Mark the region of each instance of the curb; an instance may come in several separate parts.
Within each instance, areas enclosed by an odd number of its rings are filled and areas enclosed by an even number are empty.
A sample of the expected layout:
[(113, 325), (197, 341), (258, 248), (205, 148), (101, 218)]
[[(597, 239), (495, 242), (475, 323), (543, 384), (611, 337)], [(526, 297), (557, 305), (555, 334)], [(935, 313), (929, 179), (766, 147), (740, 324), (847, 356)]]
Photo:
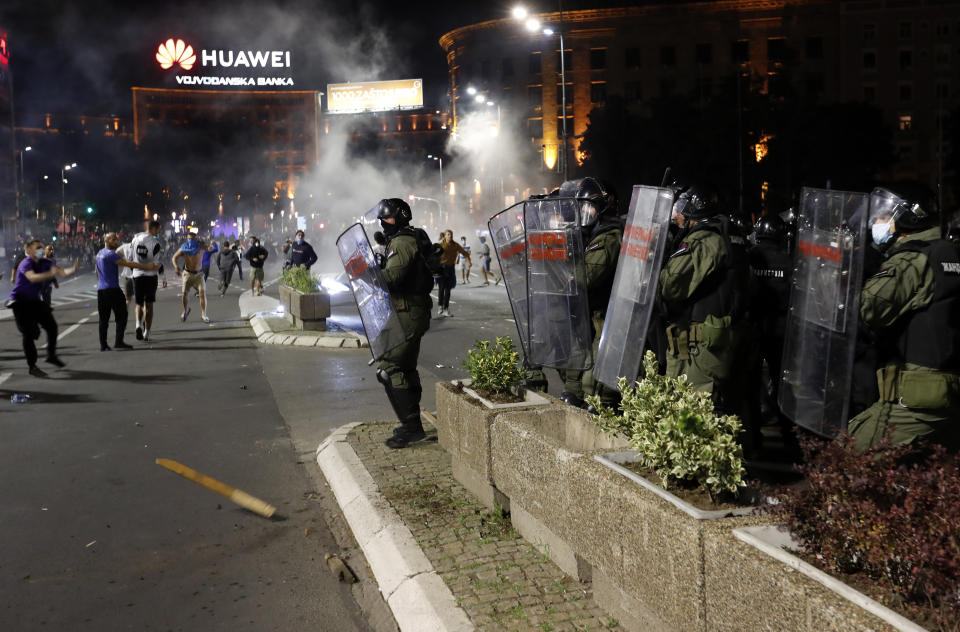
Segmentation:
[(442, 631), (461, 632), (474, 631), (475, 627), (427, 558), (398, 514), (383, 497), (374, 481), (347, 440), (348, 433), (361, 423), (351, 423), (338, 428), (317, 447), (317, 461), (336, 499), (338, 504), (376, 579), (382, 595), (392, 611), (400, 630), (412, 632)]
[[(247, 319), (260, 343), (269, 344), (305, 347), (340, 348), (370, 348), (366, 337), (350, 331), (346, 332), (347, 336), (339, 335), (332, 335), (320, 332), (314, 334), (294, 335), (287, 333), (276, 334), (270, 327), (269, 323), (263, 314), (275, 313), (276, 308), (280, 305), (278, 300), (267, 297), (253, 297), (241, 295), (241, 318)], [(249, 311), (255, 298), (258, 308), (270, 306), (270, 310)]]

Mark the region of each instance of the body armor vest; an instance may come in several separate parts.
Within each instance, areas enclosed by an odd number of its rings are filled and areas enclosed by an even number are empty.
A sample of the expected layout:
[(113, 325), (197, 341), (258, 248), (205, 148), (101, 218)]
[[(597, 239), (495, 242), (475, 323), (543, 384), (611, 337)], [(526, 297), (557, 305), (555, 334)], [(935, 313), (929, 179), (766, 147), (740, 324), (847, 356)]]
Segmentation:
[(746, 293), (749, 275), (746, 247), (746, 240), (738, 235), (731, 235), (727, 229), (727, 221), (723, 216), (697, 223), (689, 233), (706, 230), (716, 233), (722, 238), (726, 253), (725, 264), (702, 282), (687, 302), (688, 322), (704, 322), (708, 314), (720, 319), (730, 315), (735, 321), (744, 314), (747, 300)]
[(898, 248), (897, 252), (911, 251), (925, 254), (934, 276), (934, 294), (929, 305), (906, 316), (903, 322), (896, 325), (894, 329), (896, 353), (902, 361), (944, 371), (960, 371), (960, 245), (940, 239), (933, 241), (911, 241)]

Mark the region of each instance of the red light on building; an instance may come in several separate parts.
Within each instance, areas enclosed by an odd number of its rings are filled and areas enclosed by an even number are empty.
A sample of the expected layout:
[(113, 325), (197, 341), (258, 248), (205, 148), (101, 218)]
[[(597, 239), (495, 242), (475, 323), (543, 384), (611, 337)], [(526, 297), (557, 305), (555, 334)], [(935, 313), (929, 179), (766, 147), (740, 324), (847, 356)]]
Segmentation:
[(9, 62), (9, 53), (7, 47), (7, 36), (6, 32), (0, 31), (0, 66), (8, 66)]

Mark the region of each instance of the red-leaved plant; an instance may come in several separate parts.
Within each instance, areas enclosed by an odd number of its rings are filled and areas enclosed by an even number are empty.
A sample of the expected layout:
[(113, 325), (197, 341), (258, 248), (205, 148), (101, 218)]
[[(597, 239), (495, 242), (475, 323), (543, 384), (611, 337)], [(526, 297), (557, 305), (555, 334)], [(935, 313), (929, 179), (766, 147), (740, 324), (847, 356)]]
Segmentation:
[(960, 630), (960, 457), (938, 446), (896, 446), (885, 440), (865, 453), (855, 450), (853, 437), (845, 436), (833, 442), (801, 437), (806, 465), (800, 466), (809, 484), (785, 491), (769, 510), (778, 515), (823, 571), (862, 575), (888, 585), (904, 607), (943, 630)]

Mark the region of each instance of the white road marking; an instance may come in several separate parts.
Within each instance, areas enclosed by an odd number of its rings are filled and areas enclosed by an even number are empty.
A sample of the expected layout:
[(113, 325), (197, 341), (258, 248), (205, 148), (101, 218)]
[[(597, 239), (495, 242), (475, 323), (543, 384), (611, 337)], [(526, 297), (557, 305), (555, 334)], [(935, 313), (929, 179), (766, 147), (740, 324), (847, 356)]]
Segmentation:
[(14, 374), (11, 372), (2, 372), (4, 373), (0, 373), (0, 384), (2, 384)]
[[(72, 325), (65, 330), (59, 334), (57, 338), (58, 342), (84, 324), (90, 320), (93, 315), (98, 315), (98, 311), (93, 311), (89, 316), (85, 317), (76, 323)], [(39, 348), (46, 348), (48, 344), (44, 344)]]

